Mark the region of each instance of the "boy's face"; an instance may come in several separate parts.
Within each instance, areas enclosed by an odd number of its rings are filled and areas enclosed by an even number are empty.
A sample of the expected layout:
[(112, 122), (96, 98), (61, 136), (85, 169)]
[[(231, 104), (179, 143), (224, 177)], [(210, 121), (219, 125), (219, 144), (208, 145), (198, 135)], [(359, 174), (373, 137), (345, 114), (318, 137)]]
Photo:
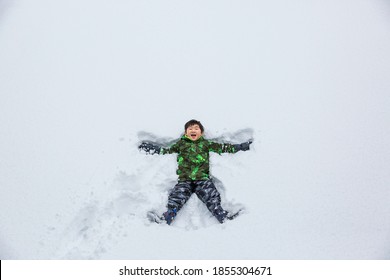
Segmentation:
[(194, 141), (198, 140), (203, 134), (199, 126), (200, 125), (193, 125), (189, 127), (188, 127), (185, 132), (185, 135), (189, 138)]

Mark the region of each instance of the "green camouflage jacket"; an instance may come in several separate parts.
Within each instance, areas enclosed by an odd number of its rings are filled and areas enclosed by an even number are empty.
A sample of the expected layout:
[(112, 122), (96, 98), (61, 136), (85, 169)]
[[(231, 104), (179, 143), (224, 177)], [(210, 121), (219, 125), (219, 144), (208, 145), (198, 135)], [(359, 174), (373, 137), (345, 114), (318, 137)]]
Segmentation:
[(179, 181), (198, 180), (206, 180), (210, 178), (209, 169), (209, 152), (214, 152), (219, 154), (226, 153), (233, 153), (237, 152), (232, 144), (221, 144), (207, 140), (202, 137), (195, 141), (190, 139), (184, 135), (180, 140), (168, 148), (162, 148), (159, 154), (169, 154), (176, 153), (178, 154), (177, 159), (178, 165), (177, 174), (179, 177)]

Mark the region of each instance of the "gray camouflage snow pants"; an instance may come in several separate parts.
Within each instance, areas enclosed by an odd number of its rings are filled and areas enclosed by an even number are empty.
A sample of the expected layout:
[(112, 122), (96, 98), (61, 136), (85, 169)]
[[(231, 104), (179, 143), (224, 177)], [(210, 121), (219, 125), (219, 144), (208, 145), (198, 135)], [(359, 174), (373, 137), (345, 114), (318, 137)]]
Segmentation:
[(194, 192), (200, 200), (205, 204), (210, 212), (222, 223), (227, 213), (221, 206), (221, 198), (219, 193), (211, 179), (207, 180), (191, 181), (179, 181), (169, 193), (168, 202), (168, 209), (176, 209), (176, 211), (179, 211), (189, 199)]

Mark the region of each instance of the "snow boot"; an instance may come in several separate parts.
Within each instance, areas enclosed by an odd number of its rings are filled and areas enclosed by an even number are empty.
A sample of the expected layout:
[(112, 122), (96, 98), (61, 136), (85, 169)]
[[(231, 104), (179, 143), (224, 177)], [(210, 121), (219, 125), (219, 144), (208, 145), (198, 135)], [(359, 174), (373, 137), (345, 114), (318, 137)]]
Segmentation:
[(225, 222), (226, 216), (227, 218), (228, 213), (227, 211), (224, 211), (217, 213), (215, 216), (217, 219), (221, 224)]
[(223, 210), (225, 211), (221, 212), (215, 216), (220, 223), (222, 224), (223, 223), (227, 220), (232, 220), (236, 218), (242, 211), (242, 209), (240, 209), (236, 212), (230, 212)]
[(232, 213), (233, 212), (228, 212), (226, 216), (226, 219), (231, 220), (235, 219), (242, 211), (242, 209), (240, 209), (236, 212)]
[(170, 225), (174, 219), (177, 214), (177, 209), (175, 208), (171, 209), (168, 209), (168, 211), (164, 213), (163, 212), (163, 216), (168, 225)]

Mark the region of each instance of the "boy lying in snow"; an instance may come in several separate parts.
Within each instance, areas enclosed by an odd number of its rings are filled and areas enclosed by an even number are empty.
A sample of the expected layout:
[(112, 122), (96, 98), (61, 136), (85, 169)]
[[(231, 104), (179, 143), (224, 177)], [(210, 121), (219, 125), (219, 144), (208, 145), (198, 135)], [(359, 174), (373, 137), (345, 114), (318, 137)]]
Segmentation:
[(168, 154), (177, 153), (178, 170), (177, 168), (178, 182), (169, 193), (167, 209), (160, 219), (165, 220), (168, 225), (170, 225), (180, 209), (181, 209), (194, 192), (202, 202), (205, 203), (210, 212), (214, 215), (221, 224), (227, 219), (232, 219), (234, 215), (222, 209), (220, 194), (210, 178), (209, 169), (209, 152), (222, 153), (235, 153), (239, 151), (248, 151), (252, 140), (241, 144), (236, 144), (218, 143), (208, 140), (203, 137), (204, 127), (198, 120), (190, 120), (185, 125), (185, 134), (174, 144), (168, 148), (164, 148), (154, 144), (146, 142), (142, 142), (139, 149), (151, 154)]

